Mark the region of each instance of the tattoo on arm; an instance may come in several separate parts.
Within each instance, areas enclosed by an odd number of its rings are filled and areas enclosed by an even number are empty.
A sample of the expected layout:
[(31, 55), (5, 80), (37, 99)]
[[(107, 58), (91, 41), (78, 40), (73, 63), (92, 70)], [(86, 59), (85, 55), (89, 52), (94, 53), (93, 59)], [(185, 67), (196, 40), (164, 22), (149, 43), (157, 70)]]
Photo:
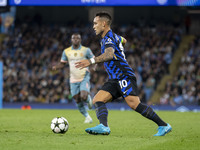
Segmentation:
[(113, 59), (114, 53), (114, 49), (111, 47), (109, 47), (105, 49), (105, 52), (97, 57), (95, 57), (95, 63), (99, 63), (108, 61), (112, 59)]

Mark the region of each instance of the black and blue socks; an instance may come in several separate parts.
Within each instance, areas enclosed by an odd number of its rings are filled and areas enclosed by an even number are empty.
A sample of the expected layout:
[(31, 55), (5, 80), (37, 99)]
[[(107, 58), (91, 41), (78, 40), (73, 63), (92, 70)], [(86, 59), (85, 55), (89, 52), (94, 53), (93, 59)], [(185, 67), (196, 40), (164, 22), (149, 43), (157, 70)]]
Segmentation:
[(97, 118), (99, 119), (100, 123), (101, 123), (105, 126), (107, 127), (108, 126), (107, 119), (108, 115), (108, 111), (106, 106), (104, 102), (97, 102), (93, 105), (95, 106)]
[[(167, 126), (167, 125), (153, 110), (150, 106), (145, 105), (141, 103), (137, 106), (137, 107), (135, 111), (139, 113), (145, 117), (153, 121), (159, 126)], [(101, 122), (104, 126), (108, 126), (107, 119), (108, 115), (108, 111), (106, 106), (104, 102), (96, 102), (94, 105), (96, 109), (96, 113), (98, 120), (99, 118), (100, 124)]]
[(167, 126), (167, 124), (156, 114), (150, 106), (145, 105), (141, 103), (140, 103), (135, 110), (135, 111), (139, 113), (145, 117), (153, 121), (159, 126)]

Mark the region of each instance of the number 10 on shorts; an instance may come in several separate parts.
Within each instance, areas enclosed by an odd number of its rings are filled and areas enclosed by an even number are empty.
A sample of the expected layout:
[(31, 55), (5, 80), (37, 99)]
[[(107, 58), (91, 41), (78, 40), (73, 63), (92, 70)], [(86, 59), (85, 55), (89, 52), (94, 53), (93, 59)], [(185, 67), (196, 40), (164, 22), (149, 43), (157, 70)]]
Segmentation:
[(119, 82), (121, 89), (125, 87), (127, 87), (127, 81), (126, 80), (123, 80), (119, 81)]

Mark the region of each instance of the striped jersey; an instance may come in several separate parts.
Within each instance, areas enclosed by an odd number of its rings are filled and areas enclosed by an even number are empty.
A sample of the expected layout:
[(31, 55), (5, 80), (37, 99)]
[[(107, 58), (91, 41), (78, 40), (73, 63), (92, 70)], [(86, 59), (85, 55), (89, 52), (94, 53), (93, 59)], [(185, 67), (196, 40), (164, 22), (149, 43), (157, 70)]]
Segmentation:
[(116, 34), (110, 30), (109, 30), (107, 34), (102, 39), (100, 45), (101, 43), (101, 53), (104, 53), (106, 48), (111, 47), (114, 49), (114, 56), (112, 60), (105, 62), (104, 61), (104, 66), (109, 76), (109, 79), (121, 79), (130, 76), (135, 76), (133, 69), (128, 65), (128, 62), (127, 62), (125, 57), (123, 45), (122, 46), (123, 39), (122, 37)]

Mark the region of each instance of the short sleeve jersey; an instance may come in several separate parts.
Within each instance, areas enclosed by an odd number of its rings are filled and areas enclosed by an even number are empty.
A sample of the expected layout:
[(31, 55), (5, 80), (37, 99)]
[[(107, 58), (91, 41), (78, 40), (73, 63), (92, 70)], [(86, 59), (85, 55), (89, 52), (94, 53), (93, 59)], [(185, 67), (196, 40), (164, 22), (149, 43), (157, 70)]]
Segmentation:
[(86, 47), (85, 47), (81, 45), (78, 49), (74, 49), (72, 46), (68, 48), (64, 49), (63, 54), (62, 52), (61, 62), (67, 62), (67, 61), (69, 62), (70, 74), (70, 82), (72, 83), (81, 82), (84, 78), (86, 74), (86, 71), (89, 71), (88, 68), (85, 68), (81, 70), (75, 67), (75, 63), (81, 60), (85, 59), (89, 59), (94, 57), (94, 56), (90, 48)]

